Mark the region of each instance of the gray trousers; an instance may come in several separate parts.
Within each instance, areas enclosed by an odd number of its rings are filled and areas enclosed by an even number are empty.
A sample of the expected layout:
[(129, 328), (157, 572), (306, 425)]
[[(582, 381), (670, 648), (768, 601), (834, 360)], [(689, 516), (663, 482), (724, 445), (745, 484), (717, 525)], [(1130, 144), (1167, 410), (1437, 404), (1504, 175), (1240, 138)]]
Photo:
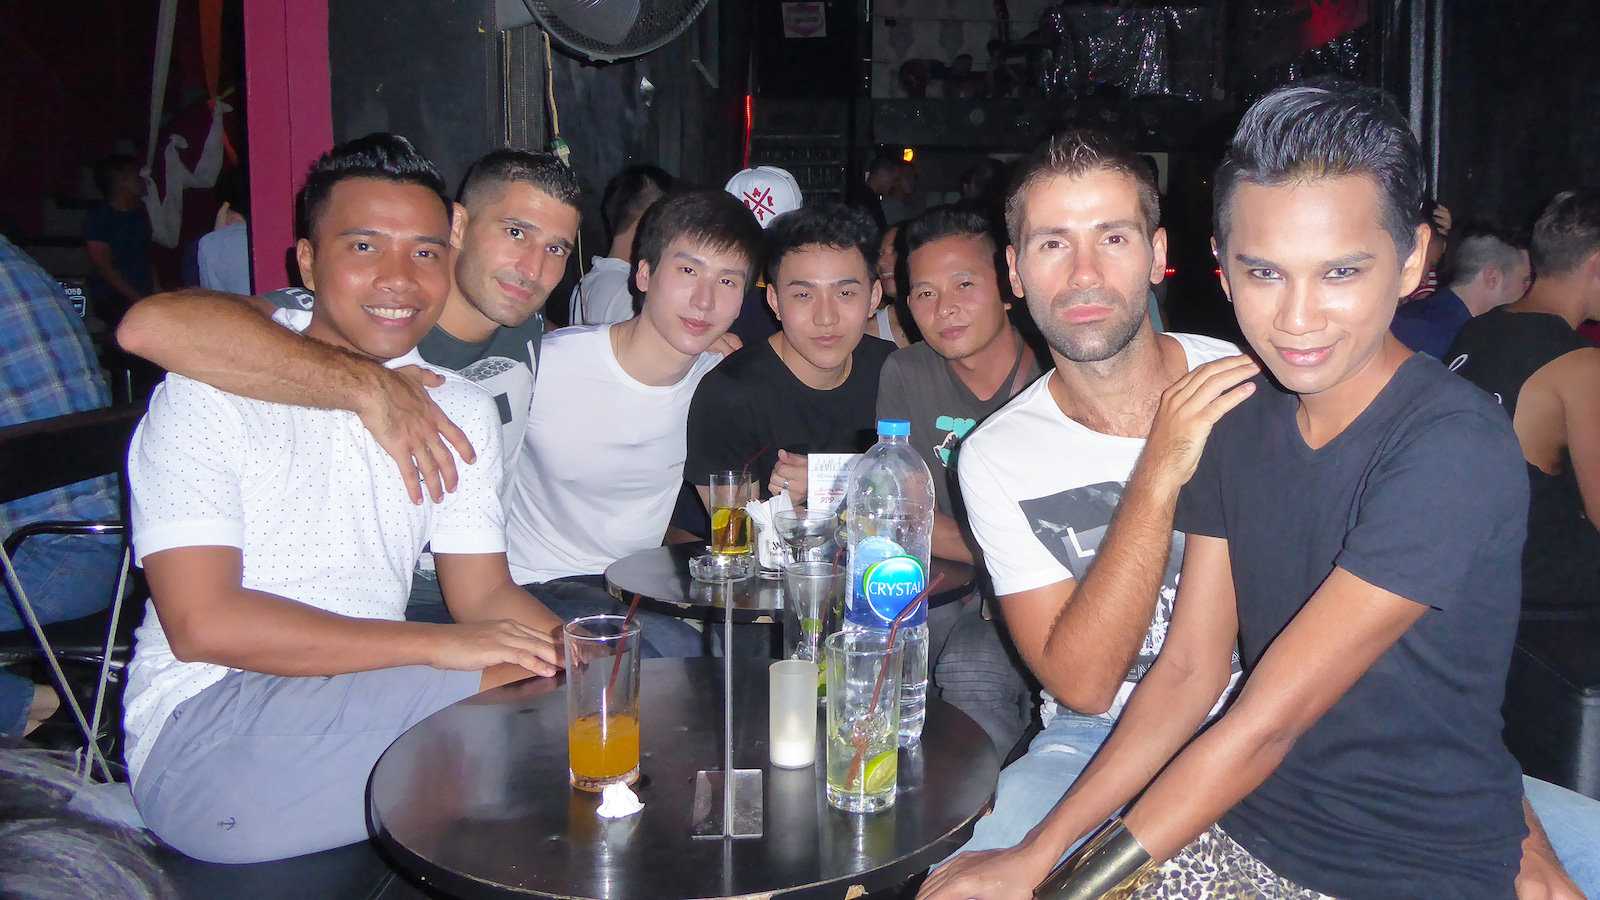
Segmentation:
[(186, 855), (209, 862), (252, 863), (286, 858), (367, 840), (365, 788), (378, 757), (400, 734), (428, 715), (477, 692), (482, 673), (412, 666), (326, 677), (284, 677), (236, 671), (177, 707), (163, 726), (133, 787), (134, 802), (147, 826), (164, 841)]
[(983, 619), (980, 595), (974, 593), (963, 599), (933, 608), (928, 614), (930, 692), (965, 712), (983, 728), (1003, 761), (1031, 720), (1033, 712), (1033, 692), (999, 622)]

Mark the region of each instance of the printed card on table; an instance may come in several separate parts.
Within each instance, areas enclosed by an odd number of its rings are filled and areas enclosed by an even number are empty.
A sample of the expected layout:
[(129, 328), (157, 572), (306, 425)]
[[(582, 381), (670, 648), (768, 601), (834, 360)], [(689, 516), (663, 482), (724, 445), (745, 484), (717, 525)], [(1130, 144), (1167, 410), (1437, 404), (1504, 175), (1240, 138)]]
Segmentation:
[(861, 454), (829, 453), (810, 453), (808, 457), (807, 507), (814, 509), (824, 509), (837, 510), (844, 501), (851, 469)]

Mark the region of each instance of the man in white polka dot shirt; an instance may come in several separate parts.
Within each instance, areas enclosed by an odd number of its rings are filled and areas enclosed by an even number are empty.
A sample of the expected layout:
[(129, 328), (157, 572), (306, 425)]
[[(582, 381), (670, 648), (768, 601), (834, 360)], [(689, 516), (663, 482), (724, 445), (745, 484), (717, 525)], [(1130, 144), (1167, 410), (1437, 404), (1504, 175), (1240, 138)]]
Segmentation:
[[(456, 491), (414, 503), (388, 455), (354, 413), (246, 399), (173, 374), (158, 389), (130, 449), (134, 547), (153, 594), (137, 638), (126, 697), (127, 760), (136, 804), (150, 828), (173, 847), (204, 860), (239, 863), (284, 858), (366, 839), (364, 784), (379, 753), (413, 722), (480, 689), (557, 670), (560, 619), (514, 584), (508, 570), (499, 489), (500, 419), (489, 395), (457, 375), (436, 369), (443, 381), (429, 395), (478, 448), (478, 464), (461, 466)], [(335, 147), (313, 166), (303, 193), (297, 258), (304, 282), (318, 292), (314, 312), (280, 312), (279, 322), (348, 353), (396, 366), (424, 365), (414, 347), (439, 317), (449, 286), (450, 207), (437, 171), (403, 138), (379, 133)], [(454, 625), (405, 622), (406, 595), (417, 559), (430, 542)]]

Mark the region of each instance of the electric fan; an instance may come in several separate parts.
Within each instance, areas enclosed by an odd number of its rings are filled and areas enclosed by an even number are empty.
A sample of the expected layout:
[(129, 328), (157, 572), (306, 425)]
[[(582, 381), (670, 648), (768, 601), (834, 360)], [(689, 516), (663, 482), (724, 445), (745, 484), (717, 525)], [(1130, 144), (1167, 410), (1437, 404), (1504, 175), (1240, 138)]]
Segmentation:
[(708, 0), (523, 0), (532, 16), (553, 39), (580, 56), (595, 62), (608, 62), (643, 55), (660, 47), (679, 35), (691, 24), (707, 4)]

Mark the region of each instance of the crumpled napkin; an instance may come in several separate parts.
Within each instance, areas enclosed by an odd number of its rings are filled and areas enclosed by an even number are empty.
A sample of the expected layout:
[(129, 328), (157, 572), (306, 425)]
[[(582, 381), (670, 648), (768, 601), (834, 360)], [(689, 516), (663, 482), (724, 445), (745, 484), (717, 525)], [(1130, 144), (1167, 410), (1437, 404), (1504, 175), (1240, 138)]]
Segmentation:
[(596, 812), (602, 818), (614, 819), (634, 815), (642, 810), (643, 804), (627, 784), (619, 782), (605, 786), (602, 791), (602, 800)]

